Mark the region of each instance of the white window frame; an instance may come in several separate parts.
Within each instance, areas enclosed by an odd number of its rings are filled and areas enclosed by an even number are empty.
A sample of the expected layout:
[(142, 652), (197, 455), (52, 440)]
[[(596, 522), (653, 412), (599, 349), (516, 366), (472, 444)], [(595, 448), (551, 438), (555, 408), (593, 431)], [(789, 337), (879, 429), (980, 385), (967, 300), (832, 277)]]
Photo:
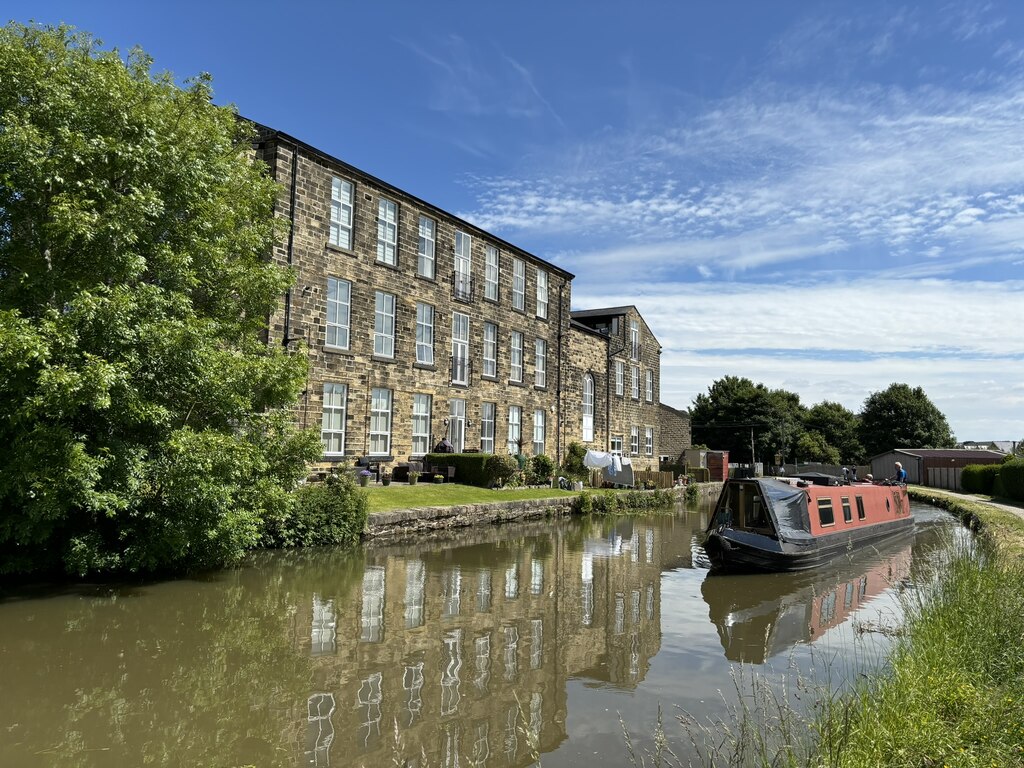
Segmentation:
[(620, 396), (624, 396), (624, 362), (621, 360), (615, 360), (615, 387), (616, 395)]
[(646, 456), (653, 456), (654, 450), (654, 428), (648, 425), (645, 429), (645, 448), (644, 452)]
[(510, 455), (518, 455), (519, 451), (519, 441), (522, 435), (522, 406), (513, 405), (508, 407), (508, 419), (507, 450)]
[(416, 307), (416, 363), (423, 365), (434, 365), (434, 323), (435, 311), (433, 305), (417, 302)]
[(411, 431), (412, 435), (411, 450), (411, 455), (424, 455), (431, 451), (432, 394), (414, 393)]
[(636, 425), (632, 425), (630, 433), (630, 454), (634, 456), (639, 455), (639, 427)]
[[(347, 384), (335, 382), (323, 382), (321, 439), (325, 456), (343, 456), (345, 452), (347, 409)], [(340, 446), (340, 450), (330, 450), (332, 439), (337, 441)]]
[(395, 350), (395, 319), (396, 299), (393, 294), (377, 291), (375, 295), (374, 334), (374, 355), (378, 357), (393, 358)]
[(622, 455), (624, 439), (622, 434), (617, 435), (612, 435), (610, 439), (610, 452), (614, 454)]
[(455, 261), (454, 288), (456, 297), (463, 299), (470, 299), (472, 295), (472, 284), (471, 280), (472, 268), (472, 236), (458, 229), (455, 235)]
[(583, 376), (582, 395), (582, 440), (585, 442), (593, 442), (594, 438), (594, 400), (595, 392), (594, 379), (592, 375), (588, 373)]
[(463, 453), (465, 446), (465, 441), (467, 417), (466, 399), (462, 398), (449, 398), (449, 420), (448, 437), (453, 447), (455, 453)]
[(546, 411), (541, 408), (537, 408), (534, 414), (533, 447), (533, 455), (536, 456), (545, 453), (546, 441)]
[(372, 388), (371, 393), (371, 402), (369, 440), (369, 455), (378, 456), (390, 456), (393, 392), (390, 388)]
[(640, 396), (640, 370), (639, 366), (631, 366), (631, 395), (633, 399), (639, 400)]
[(483, 363), (482, 376), (497, 378), (497, 357), (498, 335), (498, 327), (495, 323), (484, 322), (483, 349)]
[(645, 397), (647, 402), (653, 402), (654, 396), (654, 381), (653, 370), (648, 369), (645, 373)]
[(525, 310), (526, 270), (525, 261), (513, 257), (512, 305), (513, 309), (523, 311)]
[(517, 382), (523, 382), (523, 333), (516, 331), (512, 331), (510, 337), (510, 381)]
[(497, 302), (499, 298), (500, 262), (499, 250), (495, 246), (488, 245), (486, 249), (485, 266), (485, 298)]
[(418, 253), (417, 266), (418, 274), (431, 279), (435, 278), (436, 262), (436, 223), (433, 219), (420, 215), (418, 226)]
[(325, 321), (325, 346), (338, 349), (348, 349), (350, 341), (351, 285), (349, 281), (331, 277), (327, 277), (327, 297)]
[(638, 320), (632, 319), (634, 320), (630, 320), (630, 338), (631, 360), (639, 360), (640, 354), (640, 332)]
[(494, 454), (496, 415), (496, 403), (492, 402), (483, 402), (481, 405), (481, 453), (490, 454)]
[(393, 201), (383, 197), (379, 199), (378, 208), (377, 261), (394, 267), (397, 263), (398, 204)]
[(546, 340), (538, 337), (535, 341), (535, 386), (539, 388), (546, 388)]
[(538, 268), (536, 271), (536, 304), (537, 302), (536, 317), (543, 319), (548, 319), (548, 273), (544, 270)]
[(452, 355), (451, 380), (453, 384), (468, 385), (470, 376), (469, 369), (469, 359), (470, 319), (468, 314), (458, 312), (454, 312), (452, 323)]
[(329, 243), (345, 250), (351, 250), (353, 246), (354, 196), (354, 184), (350, 181), (333, 176), (330, 215)]

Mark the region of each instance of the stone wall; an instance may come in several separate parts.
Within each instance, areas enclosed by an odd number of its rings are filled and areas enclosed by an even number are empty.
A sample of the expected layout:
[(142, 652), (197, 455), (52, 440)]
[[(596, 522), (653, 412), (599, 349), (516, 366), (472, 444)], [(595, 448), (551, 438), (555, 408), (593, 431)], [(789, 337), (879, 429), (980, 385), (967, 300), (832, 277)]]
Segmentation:
[(661, 436), (659, 444), (660, 455), (669, 456), (668, 463), (684, 464), (683, 452), (692, 446), (691, 433), (691, 421), (690, 414), (661, 403), (659, 417)]

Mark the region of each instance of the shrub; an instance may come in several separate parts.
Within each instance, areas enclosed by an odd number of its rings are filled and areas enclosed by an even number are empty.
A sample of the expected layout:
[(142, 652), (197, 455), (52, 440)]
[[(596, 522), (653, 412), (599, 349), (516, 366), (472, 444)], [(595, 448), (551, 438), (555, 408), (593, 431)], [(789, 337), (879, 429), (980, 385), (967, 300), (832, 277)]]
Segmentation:
[(593, 513), (593, 496), (590, 492), (584, 491), (574, 498), (572, 504), (571, 509), (574, 514), (578, 514), (587, 515)]
[(488, 479), (487, 486), (503, 485), (513, 478), (519, 470), (519, 465), (515, 458), (506, 454), (495, 454), (487, 456), (485, 468), (486, 475)]
[(541, 479), (546, 479), (552, 477), (555, 473), (555, 465), (553, 460), (545, 454), (539, 454), (531, 458), (530, 462), (532, 466), (533, 473)]
[(1024, 501), (1024, 459), (1014, 459), (1002, 464), (998, 477), (1007, 496), (1015, 500)]
[(589, 472), (582, 462), (586, 454), (586, 450), (579, 442), (573, 441), (567, 447), (565, 459), (562, 466), (562, 473), (568, 478), (574, 480), (586, 480), (589, 476)]
[(686, 503), (691, 504), (697, 503), (699, 499), (699, 489), (696, 483), (692, 482), (685, 487), (684, 494), (684, 499)]
[(995, 482), (999, 474), (1001, 465), (996, 464), (988, 465), (969, 465), (963, 468), (961, 480), (963, 490), (970, 492), (992, 495)]
[(358, 542), (364, 529), (368, 513), (368, 499), (366, 493), (359, 490), (352, 476), (347, 473), (330, 475), (324, 482), (302, 486), (294, 492), (290, 511), (281, 518), (268, 522), (263, 541), (269, 546), (286, 547), (302, 547), (328, 545), (346, 545)]

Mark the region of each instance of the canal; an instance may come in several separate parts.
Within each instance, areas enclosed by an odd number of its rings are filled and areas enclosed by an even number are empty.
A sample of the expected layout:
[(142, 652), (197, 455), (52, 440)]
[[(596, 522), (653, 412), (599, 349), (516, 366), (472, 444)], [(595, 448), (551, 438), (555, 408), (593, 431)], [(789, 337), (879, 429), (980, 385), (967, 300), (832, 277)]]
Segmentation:
[(725, 716), (737, 676), (756, 675), (774, 685), (798, 675), (812, 684), (841, 681), (881, 662), (889, 639), (869, 628), (899, 623), (899, 593), (956, 528), (952, 519), (930, 507), (915, 504), (916, 535), (809, 574), (709, 578), (698, 542), (708, 516), (707, 508), (631, 518), (579, 519), (478, 528), (403, 544), (374, 544), (350, 553), (330, 550), (260, 553), (245, 567), (198, 578), (139, 585), (42, 588), (0, 593), (0, 766), (254, 765), (259, 766), (530, 766), (538, 754), (546, 767), (587, 764), (591, 768), (628, 766), (620, 718), (633, 734), (638, 749), (649, 745), (659, 706), (665, 709), (666, 730), (685, 762), (686, 738), (674, 719), (679, 706), (701, 720)]

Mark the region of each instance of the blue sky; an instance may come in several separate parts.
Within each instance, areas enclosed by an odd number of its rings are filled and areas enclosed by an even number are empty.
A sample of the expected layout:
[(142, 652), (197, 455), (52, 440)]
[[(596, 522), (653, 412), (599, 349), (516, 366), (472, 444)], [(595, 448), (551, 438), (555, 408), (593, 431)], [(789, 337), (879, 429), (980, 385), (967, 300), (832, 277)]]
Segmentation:
[(17, 21), (68, 22), (122, 49), (138, 44), (180, 79), (205, 70), (213, 74), (217, 101), (306, 141), (574, 272), (574, 307), (637, 304), (662, 344), (662, 401), (685, 408), (717, 378), (731, 374), (798, 392), (806, 405), (833, 399), (857, 412), (868, 395), (898, 381), (922, 387), (948, 418), (959, 440), (1024, 438), (1024, 6), (1011, 2), (787, 2), (653, 3), (555, 2), (94, 3), (7, 0), (6, 16)]

